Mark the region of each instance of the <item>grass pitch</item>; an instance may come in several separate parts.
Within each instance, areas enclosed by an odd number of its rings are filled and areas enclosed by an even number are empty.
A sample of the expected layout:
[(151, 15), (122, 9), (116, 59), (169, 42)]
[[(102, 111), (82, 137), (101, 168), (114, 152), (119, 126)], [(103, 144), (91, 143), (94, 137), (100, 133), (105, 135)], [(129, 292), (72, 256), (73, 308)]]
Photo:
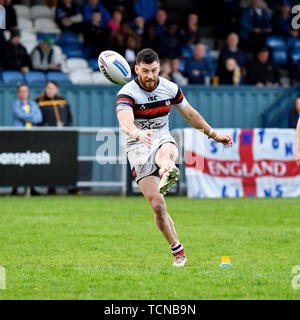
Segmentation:
[[(0, 299), (198, 299), (300, 299), (300, 291), (292, 288), (292, 267), (300, 264), (299, 246), (300, 242), (300, 199), (230, 199), (208, 200), (189, 199), (182, 197), (167, 197), (168, 210), (174, 221), (179, 238), (184, 245), (188, 258), (188, 266), (176, 269), (171, 266), (173, 260), (168, 245), (154, 223), (152, 212), (145, 199), (141, 197), (122, 198), (118, 197), (85, 197), (57, 196), (28, 198), (18, 197), (0, 197), (0, 265), (6, 266), (6, 290), (0, 290)], [(221, 256), (231, 255), (232, 267), (220, 268)]]

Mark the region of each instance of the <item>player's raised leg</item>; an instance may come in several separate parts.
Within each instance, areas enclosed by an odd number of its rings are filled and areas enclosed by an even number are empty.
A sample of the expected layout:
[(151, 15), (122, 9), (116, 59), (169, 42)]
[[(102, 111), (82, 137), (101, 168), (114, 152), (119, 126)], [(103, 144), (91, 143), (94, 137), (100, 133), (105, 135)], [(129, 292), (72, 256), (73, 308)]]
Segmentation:
[(154, 219), (156, 224), (161, 231), (168, 242), (170, 246), (172, 253), (174, 257), (174, 266), (184, 266), (187, 262), (184, 249), (179, 241), (176, 233), (174, 224), (172, 220), (167, 211), (166, 204), (163, 195), (158, 192), (159, 178), (154, 176), (149, 176), (140, 180), (138, 184), (142, 192), (152, 208), (154, 213)]
[(175, 166), (175, 162), (178, 156), (178, 150), (176, 146), (172, 143), (164, 143), (157, 152), (155, 158), (155, 163), (159, 166), (160, 182), (158, 187), (158, 191), (163, 194), (167, 193), (173, 184), (174, 184), (178, 181), (180, 177), (180, 173), (179, 169)]

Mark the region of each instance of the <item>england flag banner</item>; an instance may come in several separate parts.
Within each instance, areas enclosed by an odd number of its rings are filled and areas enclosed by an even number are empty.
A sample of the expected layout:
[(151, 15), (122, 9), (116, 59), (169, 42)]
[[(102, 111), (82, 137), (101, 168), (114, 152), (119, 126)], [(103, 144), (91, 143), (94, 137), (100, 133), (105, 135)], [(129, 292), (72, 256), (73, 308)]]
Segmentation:
[(231, 135), (234, 142), (234, 147), (226, 147), (212, 139), (208, 139), (200, 131), (188, 128), (184, 130), (184, 145), (185, 169), (187, 184), (187, 191), (188, 197), (202, 198), (239, 197), (300, 197), (300, 168), (297, 167), (295, 159), (296, 135), (296, 129), (216, 129), (217, 132)]

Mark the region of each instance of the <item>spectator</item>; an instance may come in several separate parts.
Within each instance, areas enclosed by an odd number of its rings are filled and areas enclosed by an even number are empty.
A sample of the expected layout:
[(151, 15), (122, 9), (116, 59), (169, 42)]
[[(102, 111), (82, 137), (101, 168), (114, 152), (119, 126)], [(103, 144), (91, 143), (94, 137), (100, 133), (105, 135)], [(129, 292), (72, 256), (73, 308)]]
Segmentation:
[(56, 21), (60, 29), (64, 32), (80, 32), (81, 26), (83, 19), (82, 13), (81, 13), (79, 5), (73, 2), (73, 0), (59, 0), (56, 10), (55, 17), (56, 17)]
[[(43, 117), (42, 126), (55, 126), (60, 127), (67, 126), (71, 126), (73, 122), (73, 119), (70, 107), (68, 102), (59, 92), (59, 88), (58, 84), (54, 81), (48, 81), (45, 86), (45, 92), (37, 97), (35, 100), (40, 108), (42, 112)], [(50, 187), (48, 190), (48, 194), (56, 194), (56, 191), (54, 187)], [(70, 193), (75, 193), (79, 190), (73, 188), (72, 191), (69, 190)]]
[(95, 11), (97, 11), (101, 13), (102, 17), (101, 22), (101, 26), (106, 26), (106, 25), (108, 21), (111, 17), (111, 15), (107, 9), (100, 3), (100, 0), (86, 0), (82, 7), (82, 11), (83, 17), (85, 22), (91, 20), (92, 14)]
[(248, 58), (246, 53), (241, 49), (238, 47), (239, 39), (238, 35), (235, 33), (230, 33), (227, 38), (227, 45), (221, 50), (218, 63), (219, 69), (224, 68), (225, 62), (227, 58), (231, 57), (235, 59), (238, 64), (242, 69), (242, 75), (245, 76), (246, 72), (246, 67)]
[(183, 26), (179, 32), (181, 40), (181, 44), (184, 45), (190, 45), (195, 44), (200, 42), (201, 38), (200, 33), (200, 29), (198, 21), (198, 15), (194, 13), (191, 13), (190, 15), (189, 13), (186, 23), (187, 24)]
[(145, 29), (145, 20), (142, 16), (138, 16), (136, 17), (135, 17), (133, 22), (131, 23), (131, 27), (138, 36), (142, 37), (144, 35)]
[(257, 55), (250, 65), (247, 73), (248, 75), (248, 84), (254, 84), (261, 87), (266, 85), (271, 86), (277, 87), (280, 83), (280, 73), (277, 66), (271, 58), (267, 47), (263, 47), (258, 51)]
[(135, 0), (133, 6), (135, 16), (142, 16), (145, 20), (149, 20), (153, 18), (157, 12), (158, 9), (155, 0)]
[(25, 48), (21, 45), (20, 40), (20, 35), (18, 31), (11, 31), (10, 40), (9, 42), (3, 44), (2, 52), (2, 65), (4, 70), (17, 70), (23, 73), (27, 73), (30, 69), (31, 63), (30, 58), (27, 53)]
[(191, 58), (186, 61), (186, 66), (185, 70), (189, 80), (189, 83), (194, 84), (204, 84), (205, 82), (205, 77), (212, 77), (213, 75), (213, 69), (211, 64), (209, 60), (205, 57), (206, 53), (206, 47), (202, 43), (198, 43), (195, 47), (194, 52), (194, 57)]
[(291, 6), (289, 2), (290, 1), (285, 0), (281, 2), (280, 10), (276, 12), (275, 12), (273, 16), (271, 21), (274, 35), (280, 36), (283, 37), (298, 37), (299, 35), (299, 31), (292, 28), (292, 21)]
[[(27, 84), (20, 84), (17, 88), (18, 99), (15, 100), (12, 105), (13, 119), (13, 125), (17, 127), (24, 127), (29, 128), (38, 124), (42, 121), (42, 114), (38, 106), (35, 101), (29, 99), (29, 89)], [(31, 188), (31, 195), (41, 195), (33, 188)], [(12, 191), (11, 195), (17, 195), (17, 187), (14, 187)]]
[(289, 114), (289, 127), (292, 128), (296, 128), (297, 124), (300, 114), (300, 97), (297, 97), (294, 103), (294, 105)]
[(111, 18), (108, 20), (107, 25), (112, 31), (113, 32), (118, 32), (120, 30), (121, 22), (122, 24), (123, 12), (120, 10), (115, 10), (113, 13), (112, 18)]
[(161, 67), (160, 76), (167, 79), (167, 80), (171, 80), (171, 76), (170, 78), (171, 73), (171, 69), (170, 60), (168, 59), (163, 59), (161, 62)]
[(57, 63), (57, 58), (55, 53), (53, 49), (52, 48), (53, 42), (53, 38), (49, 36), (45, 36), (42, 42), (35, 47), (32, 52), (31, 57), (33, 69), (39, 71), (49, 71), (58, 70), (60, 69), (60, 65), (61, 64)]
[(179, 56), (181, 52), (180, 49), (180, 40), (178, 36), (176, 34), (177, 29), (177, 25), (173, 23), (169, 23), (166, 30), (161, 36), (159, 40), (159, 54), (160, 54), (162, 58), (167, 58), (172, 59)]
[[(14, 8), (11, 3), (13, 1), (9, 0), (4, 0), (6, 1), (3, 1), (5, 5), (4, 5), (6, 13), (6, 29), (11, 31), (16, 30), (17, 30), (17, 19), (16, 12)], [(0, 3), (1, 5), (1, 0)]]
[(159, 40), (155, 35), (155, 30), (154, 25), (149, 25), (146, 29), (142, 39), (142, 47), (145, 48), (150, 48), (156, 51), (158, 51), (158, 40)]
[(185, 78), (179, 69), (180, 67), (180, 62), (179, 58), (175, 58), (171, 60), (171, 73), (170, 78), (171, 76), (171, 81), (176, 83), (179, 86), (183, 86), (188, 84), (188, 82), (187, 78)]
[(101, 23), (102, 15), (99, 11), (94, 11), (91, 16), (91, 20), (84, 23), (83, 26), (84, 41), (87, 48), (88, 54), (88, 58), (98, 58), (99, 53), (109, 48), (109, 44), (108, 40), (110, 33), (110, 29), (106, 26), (105, 28)]
[(259, 47), (265, 44), (265, 40), (267, 36), (271, 34), (272, 31), (271, 26), (271, 18), (269, 14), (266, 9), (262, 8), (261, 4), (261, 0), (252, 0), (252, 7), (246, 8), (242, 15), (241, 20), (240, 36), (244, 43), (250, 51), (255, 51)]
[(130, 65), (132, 72), (134, 71), (134, 67), (136, 59), (137, 49), (137, 45), (135, 39), (135, 37), (131, 35), (127, 35), (125, 39), (125, 46), (124, 57)]
[(225, 60), (225, 64), (224, 68), (220, 69), (218, 74), (219, 78), (219, 83), (222, 84), (235, 85), (239, 85), (241, 82), (241, 69), (234, 58), (230, 57)]
[(154, 19), (149, 23), (147, 27), (152, 26), (154, 27), (154, 36), (158, 38), (159, 37), (164, 33), (165, 29), (165, 28), (167, 17), (166, 11), (161, 9), (157, 11), (157, 12)]

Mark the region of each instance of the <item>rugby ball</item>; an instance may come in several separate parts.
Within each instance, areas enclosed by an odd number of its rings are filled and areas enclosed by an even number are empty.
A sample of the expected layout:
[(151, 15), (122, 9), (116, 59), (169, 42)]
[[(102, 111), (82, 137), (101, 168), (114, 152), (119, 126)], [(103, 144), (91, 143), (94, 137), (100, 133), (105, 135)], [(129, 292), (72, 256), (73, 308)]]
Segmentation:
[(118, 52), (107, 50), (100, 53), (98, 60), (98, 65), (100, 70), (105, 77), (111, 82), (115, 84), (121, 84), (119, 85), (125, 84), (131, 80), (131, 70), (129, 65), (127, 61)]

